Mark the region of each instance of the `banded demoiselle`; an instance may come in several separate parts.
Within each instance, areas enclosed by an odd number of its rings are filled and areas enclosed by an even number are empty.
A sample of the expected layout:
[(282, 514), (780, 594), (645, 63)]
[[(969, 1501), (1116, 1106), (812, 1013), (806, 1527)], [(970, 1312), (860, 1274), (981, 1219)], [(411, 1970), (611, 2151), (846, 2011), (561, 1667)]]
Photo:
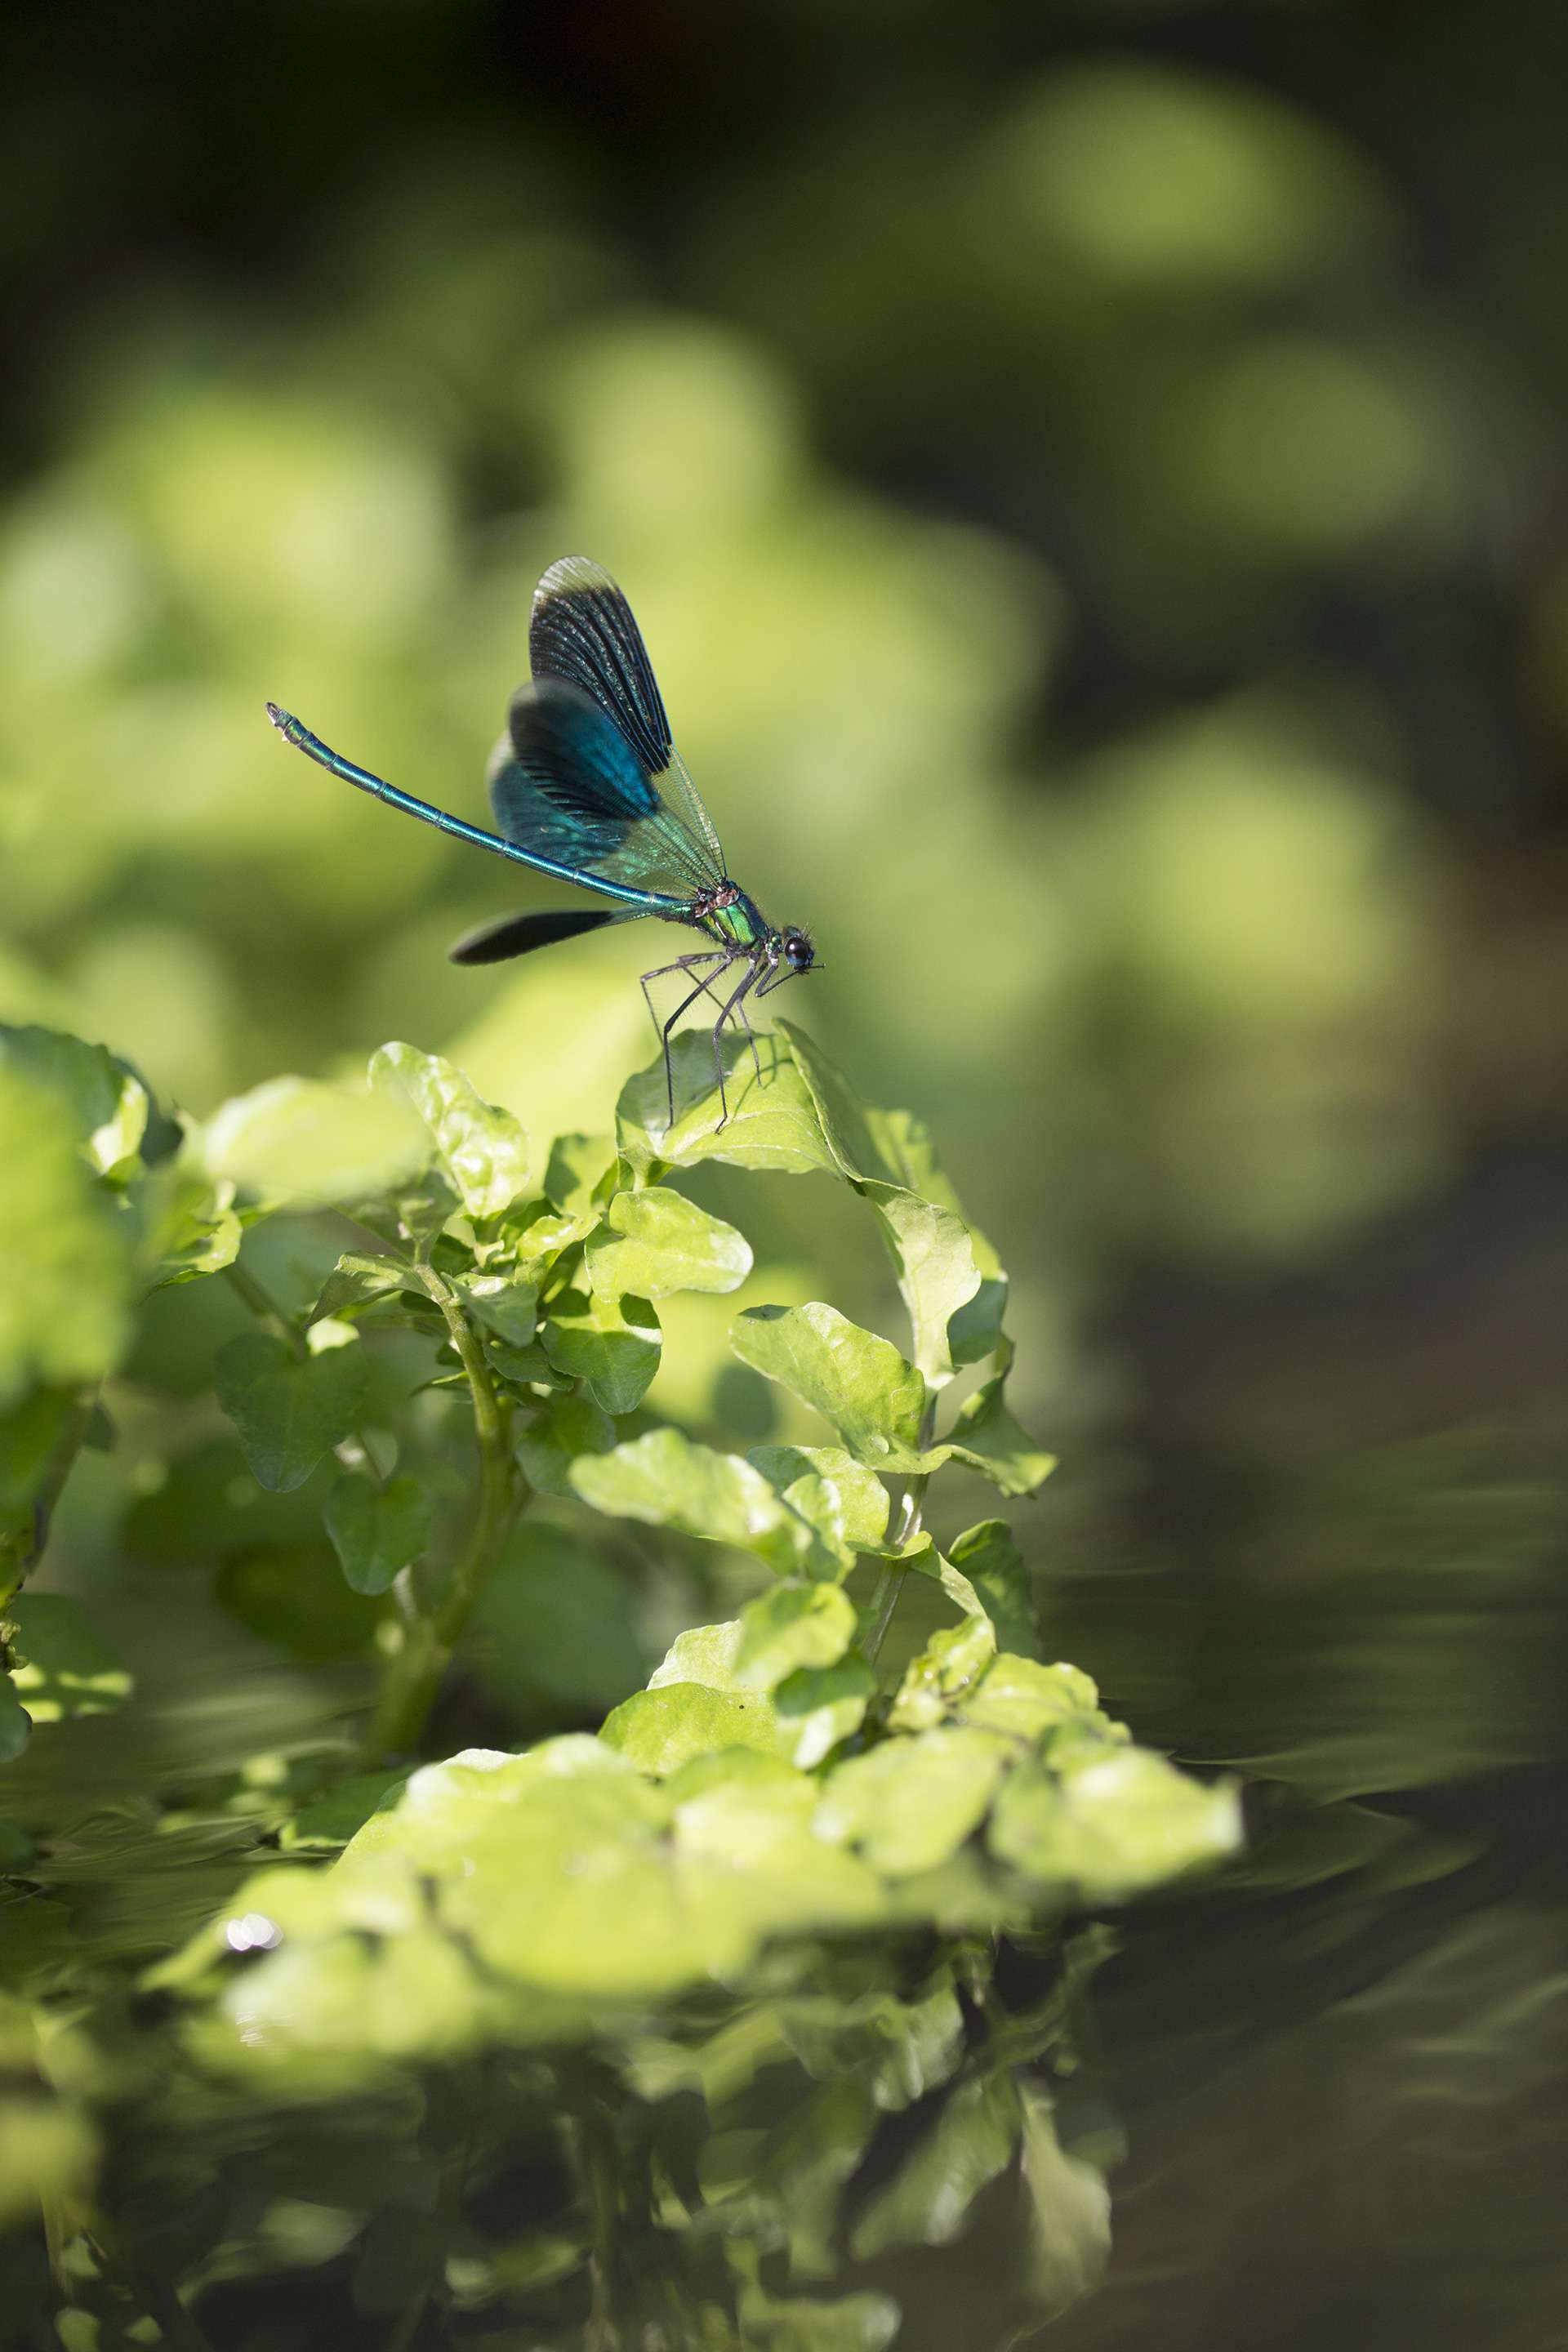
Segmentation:
[[(800, 927), (772, 925), (751, 896), (729, 877), (717, 831), (678, 751), (642, 636), (624, 594), (605, 572), (585, 558), (566, 557), (549, 567), (534, 593), (530, 624), (531, 680), (517, 688), (487, 775), (495, 834), (410, 795), (334, 751), (289, 714), (268, 702), (268, 717), (289, 743), (351, 784), (453, 835), (618, 902), (612, 910), (542, 910), (488, 923), (462, 937), (448, 952), (460, 964), (495, 963), (612, 924), (654, 917), (699, 930), (714, 944), (646, 972), (640, 982), (664, 1053), (670, 1124), (676, 1118), (670, 1035), (682, 1014), (703, 994), (720, 1008), (711, 1034), (722, 1127), (729, 1117), (721, 1038), (727, 1024), (743, 1025), (761, 1079), (761, 1063), (746, 1005), (815, 963), (813, 940)], [(694, 983), (662, 1026), (648, 992), (650, 982), (673, 971)], [(734, 988), (721, 992), (737, 965), (743, 967)]]

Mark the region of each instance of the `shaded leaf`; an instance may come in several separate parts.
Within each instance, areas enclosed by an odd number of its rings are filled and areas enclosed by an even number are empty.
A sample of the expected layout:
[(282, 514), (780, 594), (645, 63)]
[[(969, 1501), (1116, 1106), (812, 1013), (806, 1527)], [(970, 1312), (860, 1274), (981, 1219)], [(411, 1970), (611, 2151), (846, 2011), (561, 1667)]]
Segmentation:
[(303, 1484), (329, 1450), (351, 1433), (363, 1402), (368, 1374), (363, 1350), (347, 1325), (313, 1326), (313, 1333), (343, 1331), (347, 1344), (329, 1345), (298, 1358), (280, 1337), (262, 1332), (245, 1333), (220, 1349), (215, 1364), (218, 1402), (236, 1426), (249, 1466), (260, 1485), (274, 1492), (287, 1492)]
[(543, 1184), (545, 1196), (552, 1208), (564, 1216), (576, 1218), (591, 1211), (616, 1161), (616, 1149), (613, 1137), (569, 1132), (557, 1138), (551, 1147)]
[(0, 1024), (0, 1066), (17, 1070), (47, 1088), (66, 1109), (81, 1150), (96, 1172), (106, 1175), (121, 1171), (137, 1157), (147, 1127), (150, 1105), (146, 1088), (129, 1066), (101, 1045), (91, 1045), (73, 1035), (36, 1025), (16, 1026)]
[(342, 1255), (320, 1292), (310, 1319), (313, 1322), (324, 1318), (350, 1321), (403, 1294), (410, 1294), (434, 1313), (434, 1307), (414, 1266), (396, 1256), (350, 1251)]
[(26, 1745), (32, 1731), (32, 1719), (24, 1707), (9, 1674), (0, 1670), (0, 1763), (8, 1762), (20, 1754)]
[(574, 1491), (569, 1478), (573, 1465), (581, 1455), (606, 1454), (616, 1444), (615, 1423), (589, 1396), (569, 1391), (558, 1395), (532, 1420), (516, 1444), (517, 1458), (531, 1486), (540, 1493), (563, 1495)]
[(558, 1371), (584, 1381), (599, 1406), (616, 1417), (636, 1410), (658, 1370), (662, 1337), (655, 1310), (645, 1301), (630, 1297), (614, 1300), (569, 1290), (554, 1302), (541, 1332), (546, 1358)]
[(15, 1691), (37, 1726), (115, 1711), (131, 1694), (133, 1680), (103, 1639), (83, 1604), (66, 1596), (28, 1591), (8, 1603), (7, 1612), (16, 1629), (12, 1647)]
[(964, 1402), (946, 1445), (952, 1455), (986, 1476), (1005, 1494), (1016, 1496), (1032, 1494), (1056, 1466), (1056, 1458), (1037, 1445), (1018, 1425), (1005, 1403), (1005, 1386), (1013, 1354), (1010, 1346), (1003, 1341), (1000, 1369)]
[(867, 2260), (894, 2245), (947, 2244), (962, 2231), (976, 2195), (1012, 2163), (1023, 2125), (1019, 2095), (1010, 2073), (991, 2072), (960, 2084), (944, 2101), (934, 2121), (887, 2187), (876, 2195), (858, 2221), (850, 2241), (856, 2259)]
[(11, 1410), (35, 1384), (67, 1388), (97, 1381), (116, 1363), (129, 1335), (129, 1307), (133, 1284), (130, 1233), (81, 1156), (70, 1110), (51, 1089), (17, 1070), (0, 1064), (0, 1132), (6, 1141), (0, 1158), (0, 1411)]
[(977, 1594), (994, 1629), (998, 1649), (1026, 1657), (1040, 1658), (1043, 1653), (1025, 1564), (1005, 1522), (992, 1517), (961, 1534), (949, 1547), (948, 1556), (953, 1567), (963, 1573)]
[(537, 1325), (538, 1289), (532, 1282), (510, 1268), (501, 1271), (484, 1271), (456, 1277), (452, 1287), (477, 1320), (513, 1349), (526, 1348), (533, 1339)]
[(1030, 2301), (1045, 2315), (1055, 2315), (1092, 2289), (1100, 2281), (1110, 2252), (1110, 2199), (1104, 2180), (1094, 2166), (1062, 2150), (1058, 2136), (1052, 2102), (1038, 2085), (1026, 2079), (1020, 2083), (1022, 2126), (1022, 2179), (1027, 2200), (1028, 2260), (1026, 2284)]
[(323, 1515), (326, 1528), (351, 1590), (370, 1596), (386, 1591), (400, 1570), (419, 1558), (428, 1547), (431, 1520), (430, 1499), (416, 1479), (405, 1475), (394, 1477), (379, 1489), (370, 1478), (350, 1474), (339, 1479), (329, 1493)]

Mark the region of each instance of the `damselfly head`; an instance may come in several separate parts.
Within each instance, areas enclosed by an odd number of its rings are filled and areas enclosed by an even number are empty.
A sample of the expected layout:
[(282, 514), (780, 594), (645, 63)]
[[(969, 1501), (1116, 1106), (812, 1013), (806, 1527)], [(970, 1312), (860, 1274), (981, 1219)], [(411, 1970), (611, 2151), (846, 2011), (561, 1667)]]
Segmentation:
[(784, 928), (780, 936), (781, 956), (793, 972), (803, 973), (810, 970), (815, 962), (815, 948), (810, 936), (800, 929), (792, 926)]

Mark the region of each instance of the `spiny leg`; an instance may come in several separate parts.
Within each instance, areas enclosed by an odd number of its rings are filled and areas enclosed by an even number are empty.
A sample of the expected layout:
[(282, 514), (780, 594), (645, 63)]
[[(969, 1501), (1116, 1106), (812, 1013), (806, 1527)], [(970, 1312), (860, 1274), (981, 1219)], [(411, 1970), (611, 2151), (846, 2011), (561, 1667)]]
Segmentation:
[(725, 1003), (712, 1032), (717, 1078), (721, 1108), (721, 1130), (728, 1122), (729, 1115), (723, 1072), (721, 1040), (723, 1028), (739, 1007), (744, 1019), (742, 1000), (758, 981), (763, 968), (758, 961), (748, 961), (747, 970), (738, 988)]
[(697, 965), (706, 962), (726, 963), (729, 960), (728, 950), (717, 949), (712, 950), (689, 954), (662, 967), (656, 968), (641, 976), (640, 983), (656, 1034), (661, 1034), (660, 1024), (648, 992), (648, 983), (655, 978), (664, 976), (674, 971), (689, 971)]
[[(674, 1125), (673, 1078), (671, 1033), (683, 1013), (699, 996), (708, 992), (719, 973), (713, 972), (700, 982), (680, 1003), (664, 1024), (660, 1034), (667, 1076), (667, 1090), (669, 1125)], [(734, 957), (726, 953), (722, 960), (725, 969)], [(725, 1016), (721, 1013), (721, 1026)]]

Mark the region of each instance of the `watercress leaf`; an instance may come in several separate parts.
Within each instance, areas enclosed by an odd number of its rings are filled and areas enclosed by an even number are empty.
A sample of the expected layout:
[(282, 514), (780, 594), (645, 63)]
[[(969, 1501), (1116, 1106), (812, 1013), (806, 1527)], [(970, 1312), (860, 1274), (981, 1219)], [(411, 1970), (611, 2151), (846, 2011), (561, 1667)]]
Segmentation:
[(742, 1638), (737, 1659), (737, 1678), (743, 1686), (771, 1689), (796, 1669), (831, 1666), (843, 1657), (855, 1638), (857, 1621), (855, 1607), (838, 1585), (823, 1583), (777, 1585), (746, 1605), (741, 1616)]
[(435, 1310), (414, 1266), (396, 1256), (360, 1252), (342, 1253), (323, 1286), (310, 1316), (312, 1322), (324, 1318), (350, 1321), (403, 1294), (409, 1294)]
[(47, 1087), (66, 1109), (82, 1151), (96, 1173), (124, 1178), (135, 1164), (147, 1127), (150, 1105), (146, 1089), (131, 1067), (103, 1046), (40, 1026), (0, 1024), (0, 1066), (15, 1069)]
[(979, 1682), (955, 1696), (954, 1702), (964, 1721), (1035, 1742), (1064, 1725), (1085, 1727), (1107, 1740), (1125, 1739), (1126, 1731), (1100, 1711), (1097, 1686), (1083, 1671), (1066, 1664), (1050, 1664), (1006, 1652), (997, 1654)]
[(662, 1337), (656, 1312), (647, 1302), (630, 1297), (614, 1300), (574, 1290), (555, 1300), (541, 1333), (547, 1360), (558, 1371), (583, 1381), (604, 1411), (616, 1416), (634, 1411), (643, 1399), (658, 1368)]
[(580, 1456), (605, 1454), (616, 1443), (614, 1421), (586, 1394), (565, 1392), (555, 1397), (528, 1425), (515, 1449), (526, 1478), (537, 1493), (564, 1495), (574, 1492), (570, 1480), (571, 1468)]
[(893, 2245), (949, 2243), (963, 2230), (976, 2195), (1012, 2163), (1022, 2123), (1019, 2095), (1011, 2073), (996, 2069), (962, 2083), (945, 2099), (936, 2117), (889, 2183), (874, 2197), (858, 2220), (850, 2242), (856, 2259), (868, 2260)]
[(812, 1770), (842, 1741), (859, 1728), (876, 1688), (875, 1672), (864, 1659), (852, 1654), (825, 1666), (799, 1666), (778, 1683), (772, 1695), (782, 1730), (795, 1732), (791, 1760), (798, 1769)]
[(32, 1732), (32, 1719), (23, 1706), (11, 1675), (0, 1670), (0, 1763), (11, 1761), (25, 1748)]
[(795, 1732), (781, 1726), (770, 1697), (763, 1692), (717, 1691), (695, 1683), (671, 1683), (634, 1694), (610, 1713), (599, 1735), (602, 1741), (644, 1771), (659, 1778), (672, 1773), (694, 1758), (733, 1748), (754, 1748), (771, 1756), (788, 1757), (795, 1744)]
[(580, 1217), (593, 1209), (616, 1159), (616, 1141), (608, 1136), (570, 1133), (558, 1137), (551, 1147), (544, 1180), (544, 1194), (552, 1207), (564, 1216)]
[(759, 2352), (883, 2352), (900, 2330), (900, 2308), (889, 2295), (868, 2292), (831, 2299), (799, 2296), (775, 2297), (750, 2288), (742, 2298), (742, 2314), (745, 2344)]
[(935, 1868), (965, 1842), (984, 1820), (1010, 1757), (1006, 1741), (966, 1727), (942, 1727), (910, 1737), (898, 1737), (834, 1767), (827, 1777), (816, 1818), (817, 1832), (833, 1842), (858, 1846), (873, 1866), (894, 1877)]
[(311, 1327), (312, 1351), (298, 1357), (279, 1336), (258, 1331), (244, 1334), (227, 1343), (216, 1355), (216, 1374), (218, 1402), (237, 1428), (249, 1467), (262, 1487), (282, 1494), (302, 1485), (329, 1450), (351, 1433), (363, 1402), (368, 1374), (363, 1349), (350, 1326), (330, 1322)]
[(353, 1591), (342, 1576), (333, 1549), (324, 1538), (310, 1541), (262, 1541), (225, 1557), (215, 1587), (222, 1607), (241, 1623), (299, 1657), (314, 1660), (345, 1656), (364, 1649), (385, 1609), (378, 1599)]
[(1104, 2179), (1093, 2165), (1063, 2150), (1058, 2138), (1052, 2102), (1046, 2092), (1025, 2076), (1018, 2084), (1022, 2115), (1022, 2180), (1026, 2195), (1028, 2245), (1026, 2286), (1031, 2303), (1044, 2315), (1051, 2316), (1091, 2290), (1101, 2277), (1110, 2251), (1110, 2198)]
[(1056, 1466), (1056, 1458), (1037, 1446), (1015, 1421), (1005, 1402), (1005, 1387), (1013, 1355), (1009, 1343), (1002, 1341), (998, 1370), (963, 1403), (945, 1447), (952, 1456), (984, 1475), (1005, 1494), (1016, 1496), (1032, 1494)]
[(17, 1404), (37, 1383), (58, 1387), (95, 1381), (115, 1365), (129, 1335), (129, 1308), (134, 1280), (129, 1224), (114, 1209), (80, 1154), (71, 1111), (51, 1089), (19, 1070), (0, 1064), (0, 1134), (6, 1139), (0, 1160), (0, 1412)]
[(698, 1683), (717, 1690), (729, 1691), (739, 1689), (737, 1668), (742, 1630), (738, 1619), (687, 1630), (679, 1635), (647, 1681), (649, 1689), (681, 1682)]
[(605, 1514), (677, 1528), (684, 1533), (755, 1551), (784, 1572), (794, 1567), (809, 1542), (809, 1532), (778, 1498), (765, 1479), (743, 1457), (721, 1454), (691, 1441), (673, 1426), (652, 1431), (605, 1454), (581, 1457), (569, 1472), (570, 1485), (581, 1498)]
[(495, 1218), (527, 1190), (530, 1168), (529, 1145), (521, 1128), (508, 1111), (483, 1103), (466, 1076), (447, 1061), (396, 1041), (379, 1049), (370, 1063), (372, 1089), (406, 1102), (425, 1126), (437, 1162), (470, 1217)]
[(998, 1648), (1026, 1657), (1039, 1659), (1043, 1654), (1025, 1564), (1005, 1522), (992, 1517), (963, 1532), (948, 1549), (951, 1564), (964, 1575), (994, 1627)]
[(1090, 1904), (1123, 1900), (1198, 1867), (1211, 1865), (1239, 1848), (1241, 1829), (1236, 1790), (1229, 1782), (1205, 1786), (1148, 1749), (1126, 1747), (1089, 1748), (1072, 1770), (1058, 1775), (1044, 1763), (1027, 1762), (1011, 1776), (999, 1794), (987, 1834), (991, 1852), (1030, 1877)]
[(351, 1590), (371, 1596), (386, 1591), (400, 1570), (420, 1557), (428, 1546), (431, 1520), (430, 1498), (412, 1476), (395, 1475), (382, 1488), (365, 1477), (349, 1473), (334, 1483), (323, 1509), (326, 1528)]
[(6, 1612), (15, 1624), (13, 1678), (16, 1693), (36, 1725), (111, 1712), (121, 1706), (132, 1689), (132, 1677), (110, 1649), (83, 1604), (64, 1595), (27, 1591), (8, 1603)]
[(452, 1285), (477, 1320), (512, 1348), (526, 1348), (533, 1339), (537, 1325), (538, 1289), (532, 1282), (509, 1268), (462, 1275)]
[(934, 1727), (954, 1710), (992, 1664), (995, 1654), (995, 1635), (988, 1620), (983, 1616), (969, 1616), (958, 1626), (939, 1629), (907, 1667), (888, 1718), (894, 1730), (918, 1731)]
[(809, 1523), (846, 1570), (859, 1551), (881, 1545), (886, 1538), (890, 1499), (883, 1483), (843, 1448), (773, 1445), (752, 1448), (748, 1458), (795, 1511)]
[(617, 1193), (607, 1204), (605, 1223), (586, 1245), (586, 1270), (594, 1291), (615, 1298), (627, 1293), (658, 1299), (684, 1291), (722, 1293), (736, 1289), (752, 1269), (752, 1251), (742, 1234), (667, 1187), (651, 1186), (639, 1192)]
[(637, 1183), (658, 1166), (687, 1166), (707, 1159), (787, 1172), (841, 1172), (820, 1127), (814, 1102), (791, 1056), (773, 1036), (758, 1039), (763, 1076), (759, 1079), (745, 1042), (727, 1035), (722, 1047), (730, 1115), (724, 1119), (716, 1085), (711, 1038), (699, 1030), (678, 1034), (671, 1041), (677, 1118), (669, 1126), (664, 1056), (627, 1081), (617, 1102), (617, 1137), (621, 1156)]
[(187, 1283), (223, 1269), (237, 1257), (242, 1235), (241, 1223), (233, 1207), (235, 1187), (230, 1180), (210, 1181), (192, 1160), (181, 1155), (146, 1171), (137, 1192), (136, 1205), (142, 1228), (138, 1256), (151, 1289)]
[(380, 1198), (415, 1179), (429, 1159), (429, 1138), (407, 1104), (385, 1093), (369, 1093), (292, 1076), (278, 1077), (223, 1104), (199, 1131), (195, 1147), (210, 1177), (230, 1180), (241, 1192), (266, 1206), (323, 1206)]
[[(955, 1364), (949, 1337), (950, 1323), (978, 1294), (982, 1279), (968, 1229), (952, 1211), (896, 1186), (868, 1182), (859, 1188), (874, 1210), (895, 1262), (900, 1290), (910, 1316), (914, 1337), (913, 1360), (931, 1389), (943, 1387), (954, 1377)], [(983, 1352), (989, 1353), (999, 1328), (1000, 1305), (997, 1301), (997, 1322)]]
[(0, 1511), (24, 1511), (42, 1491), (53, 1465), (56, 1453), (79, 1412), (78, 1393), (68, 1388), (38, 1388), (0, 1420)]
[(798, 1307), (763, 1307), (745, 1311), (731, 1327), (731, 1347), (741, 1360), (790, 1391), (835, 1425), (847, 1450), (859, 1462), (879, 1470), (913, 1472), (926, 1465), (919, 1438), (927, 1390), (921, 1375), (887, 1341), (847, 1320), (830, 1306), (816, 1301)]

